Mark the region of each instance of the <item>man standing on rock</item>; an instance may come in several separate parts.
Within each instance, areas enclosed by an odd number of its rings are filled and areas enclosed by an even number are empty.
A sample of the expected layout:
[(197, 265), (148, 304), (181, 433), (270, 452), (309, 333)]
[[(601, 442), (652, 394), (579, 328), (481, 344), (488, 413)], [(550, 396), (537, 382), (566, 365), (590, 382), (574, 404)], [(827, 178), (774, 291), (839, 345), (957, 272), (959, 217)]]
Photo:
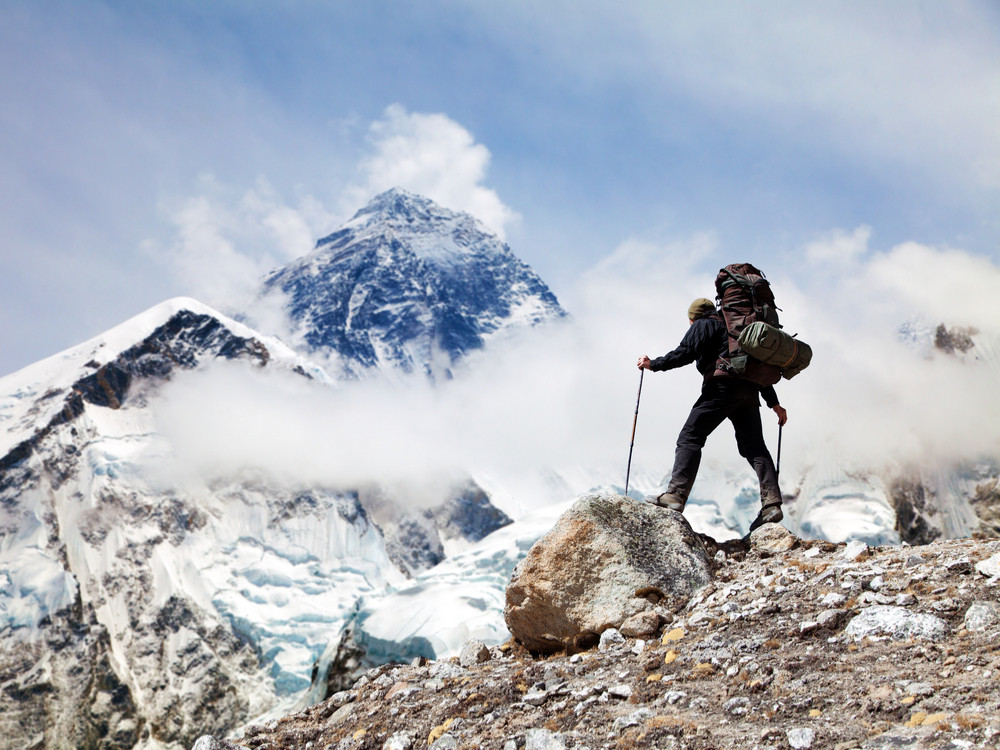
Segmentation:
[(706, 438), (727, 418), (732, 422), (740, 454), (750, 463), (760, 480), (761, 510), (751, 525), (750, 532), (763, 524), (781, 521), (783, 515), (775, 465), (764, 441), (759, 410), (759, 396), (763, 396), (766, 405), (777, 413), (779, 426), (787, 422), (787, 411), (780, 405), (773, 386), (762, 387), (719, 368), (719, 359), (728, 356), (729, 346), (726, 328), (711, 299), (699, 298), (691, 304), (688, 313), (690, 327), (677, 348), (664, 356), (652, 360), (644, 355), (638, 361), (638, 368), (654, 371), (670, 370), (695, 362), (698, 370), (704, 377), (701, 393), (678, 437), (673, 468), (667, 491), (648, 500), (659, 506), (682, 512), (695, 480)]

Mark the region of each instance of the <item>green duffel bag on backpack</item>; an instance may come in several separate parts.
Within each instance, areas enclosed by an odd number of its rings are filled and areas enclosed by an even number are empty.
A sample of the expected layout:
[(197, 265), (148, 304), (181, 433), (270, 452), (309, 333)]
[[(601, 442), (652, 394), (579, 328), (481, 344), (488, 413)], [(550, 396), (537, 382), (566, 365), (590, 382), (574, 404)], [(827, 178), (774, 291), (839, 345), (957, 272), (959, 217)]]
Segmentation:
[(761, 321), (750, 323), (741, 332), (738, 339), (739, 347), (751, 356), (767, 364), (779, 367), (784, 378), (790, 379), (807, 367), (811, 361), (812, 351), (809, 345), (777, 328)]

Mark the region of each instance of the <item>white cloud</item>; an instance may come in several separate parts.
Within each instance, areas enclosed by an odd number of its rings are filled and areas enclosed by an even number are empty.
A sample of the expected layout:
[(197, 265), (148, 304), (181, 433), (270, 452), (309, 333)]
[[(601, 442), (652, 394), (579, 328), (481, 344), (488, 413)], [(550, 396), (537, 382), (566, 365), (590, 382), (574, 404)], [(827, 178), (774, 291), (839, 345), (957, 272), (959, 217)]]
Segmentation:
[(949, 248), (939, 249), (913, 242), (899, 245), (888, 252), (874, 257), (868, 267), (868, 281), (876, 291), (891, 295), (912, 312), (930, 320), (960, 326), (969, 326), (985, 329), (996, 329), (1000, 324), (1000, 268), (988, 258)]
[(830, 233), (825, 237), (807, 244), (805, 248), (805, 253), (808, 260), (818, 263), (834, 263), (849, 264), (857, 259), (867, 252), (869, 242), (872, 232), (869, 226), (861, 226), (852, 231), (836, 230)]
[(165, 264), (184, 286), (186, 294), (223, 310), (239, 308), (258, 289), (263, 276), (272, 269), (310, 251), (323, 231), (328, 230), (334, 219), (313, 197), (305, 196), (297, 208), (286, 205), (271, 185), (263, 178), (259, 178), (253, 187), (241, 193), (221, 184), (211, 176), (202, 176), (199, 193), (164, 209), (175, 230), (174, 238), (165, 249), (147, 242), (147, 250)]
[[(799, 332), (815, 351), (812, 366), (780, 389), (788, 397), (792, 419), (786, 432), (798, 437), (811, 461), (837, 457), (850, 465), (871, 466), (912, 464), (932, 469), (943, 462), (996, 454), (1000, 449), (1000, 428), (987, 416), (1000, 408), (995, 384), (1000, 364), (1000, 307), (995, 290), (1000, 282), (1000, 268), (992, 260), (962, 251), (909, 243), (863, 258), (846, 268), (826, 268), (816, 276), (784, 277), (775, 289), (787, 329)], [(977, 348), (970, 356), (956, 357), (933, 349), (933, 330), (939, 325), (976, 329)], [(909, 341), (899, 333), (906, 323), (925, 333), (923, 341)]]
[(400, 187), (430, 198), (449, 208), (469, 212), (501, 236), (505, 236), (505, 228), (518, 218), (516, 213), (504, 204), (494, 190), (483, 186), (491, 158), (489, 150), (482, 143), (477, 143), (470, 132), (444, 114), (411, 113), (398, 104), (387, 108), (382, 119), (371, 124), (368, 135), (370, 151), (359, 164), (360, 183), (347, 190), (347, 201), (358, 207), (376, 194), (393, 187)]

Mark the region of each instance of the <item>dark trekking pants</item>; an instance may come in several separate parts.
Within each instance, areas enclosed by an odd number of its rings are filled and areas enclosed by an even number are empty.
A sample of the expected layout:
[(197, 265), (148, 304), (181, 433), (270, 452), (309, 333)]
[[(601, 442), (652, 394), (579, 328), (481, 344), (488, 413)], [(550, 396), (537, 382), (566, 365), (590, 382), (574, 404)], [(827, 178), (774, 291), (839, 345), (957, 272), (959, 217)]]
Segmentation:
[(753, 384), (733, 378), (709, 378), (703, 385), (702, 391), (678, 437), (672, 474), (667, 492), (686, 501), (691, 491), (700, 465), (702, 450), (709, 435), (727, 418), (732, 422), (740, 454), (748, 461), (758, 476), (762, 501), (762, 505), (781, 503), (781, 497), (774, 464), (763, 438), (760, 414), (759, 391)]

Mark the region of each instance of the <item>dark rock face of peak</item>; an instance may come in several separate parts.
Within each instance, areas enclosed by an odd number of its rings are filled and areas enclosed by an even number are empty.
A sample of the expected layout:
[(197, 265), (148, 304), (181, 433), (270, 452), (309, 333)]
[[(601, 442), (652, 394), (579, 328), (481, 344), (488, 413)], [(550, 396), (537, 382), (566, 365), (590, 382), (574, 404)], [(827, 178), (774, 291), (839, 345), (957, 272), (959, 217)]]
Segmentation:
[(237, 336), (215, 317), (182, 309), (145, 339), (127, 350), (89, 376), (77, 382), (74, 388), (88, 403), (119, 409), (134, 380), (143, 378), (166, 379), (175, 368), (192, 369), (204, 357), (229, 359), (246, 358), (262, 366), (267, 364), (271, 355), (258, 339)]
[[(201, 360), (221, 357), (227, 359), (245, 358), (261, 366), (266, 365), (271, 355), (261, 340), (237, 336), (216, 317), (181, 309), (146, 338), (124, 351), (108, 363), (98, 366), (96, 362), (88, 363), (87, 368), (97, 367), (96, 371), (78, 380), (64, 397), (64, 407), (48, 423), (0, 458), (0, 489), (25, 481), (24, 477), (12, 470), (31, 456), (37, 445), (59, 426), (73, 421), (83, 412), (85, 403), (116, 409), (120, 408), (133, 391), (133, 386), (140, 381), (156, 382), (167, 379), (176, 368), (193, 369)], [(52, 398), (64, 394), (55, 391), (42, 398)]]
[(939, 350), (948, 354), (965, 353), (974, 348), (975, 345), (972, 338), (977, 332), (974, 328), (956, 327), (948, 328), (942, 323), (937, 326), (934, 333), (934, 346)]
[(395, 189), (378, 196), (341, 229), (319, 240), (314, 252), (272, 273), (263, 284), (262, 295), (280, 291), (285, 297), (285, 306), (298, 338), (309, 352), (339, 356), (345, 375), (357, 375), (367, 369), (382, 366), (430, 374), (447, 368), (462, 356), (482, 346), (491, 334), (519, 326), (530, 326), (566, 316), (554, 295), (532, 269), (513, 255), (508, 246), (469, 215), (450, 211), (423, 197)]
[(447, 537), (456, 538), (460, 537), (476, 543), (491, 533), (511, 523), (512, 519), (501, 510), (493, 505), (487, 493), (471, 481), (466, 486), (441, 506), (428, 512), (429, 516), (433, 518), (437, 526)]
[(469, 480), (449, 489), (443, 502), (428, 508), (413, 508), (409, 498), (394, 495), (386, 488), (375, 487), (365, 490), (360, 497), (361, 502), (383, 533), (390, 558), (403, 571), (414, 577), (446, 559), (443, 541), (459, 539), (474, 543), (480, 541), (491, 533), (511, 523), (512, 519), (492, 503), (488, 494), (473, 481)]

